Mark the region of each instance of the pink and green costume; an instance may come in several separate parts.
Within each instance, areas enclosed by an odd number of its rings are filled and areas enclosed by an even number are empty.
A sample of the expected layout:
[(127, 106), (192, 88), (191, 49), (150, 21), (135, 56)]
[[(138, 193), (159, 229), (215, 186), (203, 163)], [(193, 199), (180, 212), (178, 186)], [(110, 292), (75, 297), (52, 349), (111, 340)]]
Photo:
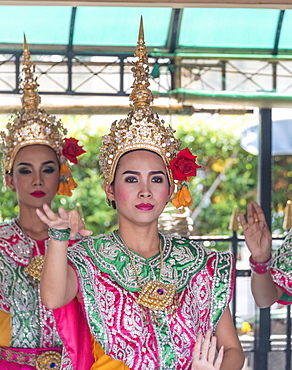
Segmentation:
[[(62, 352), (62, 343), (56, 328), (56, 323), (53, 311), (45, 308), (40, 299), (40, 294), (39, 283), (32, 284), (29, 277), (24, 269), (29, 263), (32, 257), (40, 255), (44, 255), (48, 244), (48, 239), (37, 241), (26, 235), (15, 219), (9, 222), (0, 224), (0, 343), (0, 370), (31, 370), (36, 369), (36, 363), (38, 356), (42, 355), (51, 351)], [(56, 364), (52, 361), (51, 368), (57, 368)]]
[[(80, 298), (85, 316), (92, 335), (108, 356), (116, 360), (122, 361), (132, 370), (185, 370), (190, 369), (195, 341), (199, 332), (205, 333), (210, 328), (214, 331), (219, 320), (230, 301), (233, 291), (234, 276), (233, 257), (230, 253), (221, 253), (209, 250), (183, 238), (160, 236), (163, 250), (163, 266), (160, 280), (169, 284), (176, 284), (179, 305), (176, 314), (168, 314), (164, 311), (160, 312), (160, 325), (155, 324), (148, 316), (148, 323), (143, 322), (141, 308), (135, 301), (138, 295), (137, 279), (128, 255), (116, 230), (110, 234), (85, 238), (70, 249), (68, 255), (69, 261), (78, 276)], [(158, 280), (160, 269), (160, 254), (147, 259), (131, 251), (130, 252), (143, 286), (148, 280)], [(64, 329), (61, 335), (65, 342), (70, 345)], [(62, 317), (61, 308), (57, 313)]]
[(292, 230), (291, 228), (281, 246), (277, 249), (273, 255), (272, 260), (271, 271), (274, 282), (281, 288), (282, 288), (285, 292), (279, 301), (279, 303), (286, 304), (291, 304), (292, 302), (292, 241)]

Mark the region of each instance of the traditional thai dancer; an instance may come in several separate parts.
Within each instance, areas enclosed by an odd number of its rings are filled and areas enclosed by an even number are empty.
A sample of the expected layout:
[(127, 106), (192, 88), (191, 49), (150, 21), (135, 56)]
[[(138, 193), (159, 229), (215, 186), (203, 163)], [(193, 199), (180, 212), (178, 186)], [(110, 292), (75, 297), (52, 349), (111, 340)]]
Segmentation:
[(37, 91), (38, 84), (34, 74), (34, 67), (30, 59), (30, 54), (25, 40), (24, 45), (24, 64), (21, 84), (23, 91), (21, 112), (10, 119), (6, 132), (1, 132), (2, 169), (6, 186), (17, 194), (19, 211), (18, 216), (10, 221), (0, 224), (0, 370), (60, 369), (61, 363), (62, 343), (57, 331), (53, 311), (45, 308), (41, 301), (39, 288), (40, 277), (45, 251), (49, 242), (48, 227), (36, 214), (36, 209), (41, 207), (44, 203), (50, 205), (57, 192), (62, 195), (71, 195), (73, 190), (77, 185), (73, 179), (69, 165), (68, 160), (78, 163), (76, 157), (84, 152), (74, 138), (65, 138), (66, 131), (60, 121), (39, 108), (41, 99)]
[[(245, 359), (234, 327), (228, 306), (232, 296), (234, 275), (233, 256), (229, 253), (220, 253), (204, 248), (189, 240), (179, 237), (164, 236), (158, 232), (158, 218), (174, 192), (174, 180), (179, 180), (180, 200), (186, 196), (185, 185), (190, 176), (195, 176), (198, 166), (193, 155), (186, 148), (177, 155), (180, 145), (171, 127), (165, 128), (163, 123), (150, 107), (153, 97), (149, 89), (147, 57), (143, 28), (141, 23), (136, 55), (138, 59), (132, 68), (135, 78), (130, 98), (134, 108), (125, 119), (113, 123), (109, 134), (103, 137), (101, 149), (100, 162), (105, 181), (104, 188), (108, 202), (118, 212), (119, 229), (107, 234), (92, 237), (76, 211), (59, 210), (59, 214), (54, 213), (47, 204), (37, 211), (41, 220), (49, 226), (52, 237), (48, 248), (41, 280), (41, 293), (44, 304), (50, 308), (62, 307), (78, 296), (92, 336), (94, 362), (91, 369), (171, 370), (204, 369), (240, 370)], [(66, 336), (67, 331), (63, 328), (60, 333), (74, 362), (73, 369), (79, 369), (74, 351), (74, 338)], [(78, 231), (84, 238), (67, 251), (69, 237), (74, 237)], [(66, 315), (66, 308), (59, 308), (56, 312), (62, 320)], [(219, 353), (215, 359), (216, 347)]]

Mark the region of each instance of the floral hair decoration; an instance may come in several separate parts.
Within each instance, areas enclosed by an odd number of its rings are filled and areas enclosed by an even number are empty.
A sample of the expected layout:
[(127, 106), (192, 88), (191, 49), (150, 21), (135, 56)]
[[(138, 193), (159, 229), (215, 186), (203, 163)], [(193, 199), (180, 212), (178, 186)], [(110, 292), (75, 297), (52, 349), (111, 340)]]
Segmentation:
[(78, 185), (74, 180), (72, 176), (72, 171), (68, 164), (68, 160), (74, 164), (78, 164), (77, 157), (85, 152), (81, 146), (79, 146), (78, 142), (75, 138), (69, 137), (71, 138), (64, 138), (65, 143), (62, 149), (62, 152), (60, 156), (60, 180), (58, 189), (57, 194), (62, 195), (71, 196), (73, 191)]
[(197, 169), (202, 167), (195, 162), (197, 157), (192, 154), (187, 147), (179, 152), (177, 156), (172, 160), (168, 167), (172, 172), (174, 181), (177, 187), (177, 191), (175, 195), (172, 200), (172, 204), (177, 208), (184, 206), (186, 207), (192, 205), (192, 198), (188, 188), (188, 184), (192, 177), (197, 176)]

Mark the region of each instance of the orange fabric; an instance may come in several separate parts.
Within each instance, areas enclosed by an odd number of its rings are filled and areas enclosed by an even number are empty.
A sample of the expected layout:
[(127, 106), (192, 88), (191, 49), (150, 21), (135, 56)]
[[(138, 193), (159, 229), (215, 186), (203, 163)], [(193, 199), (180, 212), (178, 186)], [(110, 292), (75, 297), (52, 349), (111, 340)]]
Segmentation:
[(10, 314), (2, 310), (0, 310), (0, 346), (6, 347), (10, 347), (11, 335), (10, 316)]
[(93, 355), (95, 362), (92, 366), (90, 370), (129, 370), (129, 369), (125, 364), (124, 362), (115, 360), (109, 356), (106, 355), (103, 349), (99, 344), (93, 337), (92, 339), (92, 345)]

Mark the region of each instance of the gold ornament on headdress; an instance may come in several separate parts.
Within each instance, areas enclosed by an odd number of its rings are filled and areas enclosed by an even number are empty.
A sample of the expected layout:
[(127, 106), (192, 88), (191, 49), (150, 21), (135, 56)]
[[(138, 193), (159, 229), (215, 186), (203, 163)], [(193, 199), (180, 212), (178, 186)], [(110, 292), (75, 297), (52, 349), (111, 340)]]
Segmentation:
[(169, 126), (165, 129), (163, 120), (160, 121), (158, 114), (153, 111), (150, 105), (153, 101), (153, 95), (149, 88), (149, 75), (148, 56), (145, 45), (144, 38), (143, 22), (141, 17), (140, 27), (137, 47), (135, 55), (139, 59), (133, 63), (132, 71), (134, 76), (133, 90), (130, 96), (130, 100), (133, 104), (133, 110), (129, 112), (127, 118), (112, 123), (110, 133), (102, 137), (102, 144), (100, 148), (101, 153), (100, 158), (100, 163), (106, 183), (109, 185), (113, 182), (116, 168), (119, 158), (124, 154), (132, 150), (144, 149), (152, 151), (160, 155), (165, 164), (170, 182), (173, 183), (172, 171), (168, 169), (168, 166), (176, 154), (180, 147), (181, 141), (177, 139), (173, 135), (175, 131)]
[(62, 136), (67, 134), (67, 130), (63, 128), (61, 121), (56, 119), (56, 117), (48, 114), (43, 110), (39, 109), (41, 99), (37, 91), (38, 84), (37, 80), (34, 76), (34, 66), (31, 60), (25, 36), (24, 37), (23, 68), (20, 84), (23, 94), (21, 99), (22, 105), (22, 110), (15, 117), (11, 117), (6, 127), (8, 131), (7, 135), (3, 130), (1, 133), (1, 148), (3, 155), (2, 160), (3, 174), (11, 172), (14, 160), (16, 155), (20, 149), (26, 146), (39, 144), (49, 146), (59, 155), (62, 153), (62, 148), (64, 144)]

